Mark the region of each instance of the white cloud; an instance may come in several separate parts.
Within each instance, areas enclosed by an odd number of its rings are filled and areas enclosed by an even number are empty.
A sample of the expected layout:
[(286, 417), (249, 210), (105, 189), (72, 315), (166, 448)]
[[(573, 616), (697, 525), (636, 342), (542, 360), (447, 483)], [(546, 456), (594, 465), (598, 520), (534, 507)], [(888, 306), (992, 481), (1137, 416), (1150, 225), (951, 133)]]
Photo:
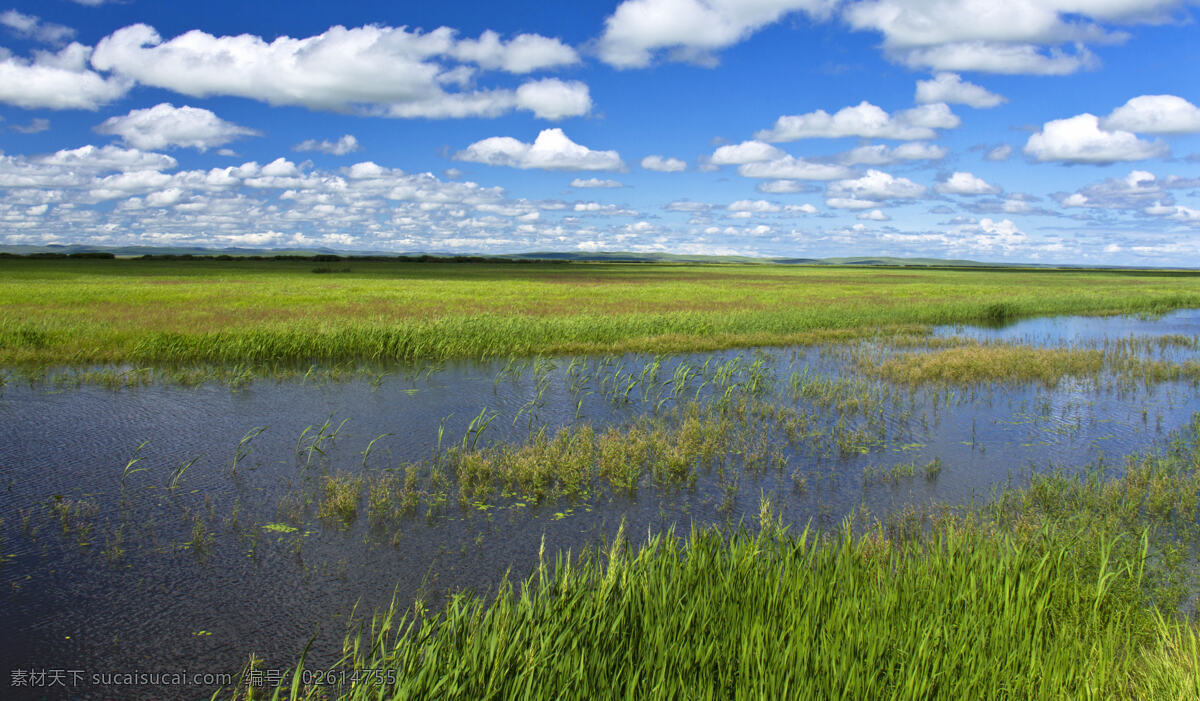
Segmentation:
[(935, 129), (955, 128), (961, 123), (944, 103), (927, 104), (892, 115), (865, 100), (856, 106), (846, 107), (833, 114), (820, 110), (800, 115), (786, 115), (779, 117), (772, 129), (759, 131), (755, 136), (757, 140), (772, 142), (792, 141), (807, 138), (834, 138), (854, 136), (864, 138), (880, 138), (906, 140), (921, 140), (936, 137)]
[(888, 221), (891, 219), (879, 209), (875, 209), (871, 211), (861, 213), (856, 217), (861, 220), (880, 221)]
[(308, 139), (294, 146), (292, 150), (301, 152), (308, 151), (316, 151), (334, 155), (343, 155), (361, 150), (361, 146), (353, 135), (345, 134), (336, 141)]
[(955, 228), (955, 232), (961, 239), (958, 244), (972, 249), (990, 251), (997, 248), (1007, 252), (1011, 252), (1028, 242), (1028, 238), (1017, 226), (1014, 222), (1007, 218), (999, 221), (988, 218), (983, 218), (976, 224), (967, 224)]
[(1141, 209), (1153, 203), (1165, 202), (1172, 205), (1170, 194), (1163, 189), (1163, 185), (1152, 172), (1142, 170), (1133, 170), (1124, 178), (1111, 178), (1085, 187), (1074, 193), (1059, 193), (1054, 196), (1063, 207), (1080, 207), (1096, 209), (1117, 209), (1134, 210)]
[(90, 144), (75, 149), (61, 150), (49, 155), (35, 158), (34, 161), (40, 164), (88, 172), (120, 171), (167, 170), (175, 168), (177, 164), (176, 159), (164, 154), (143, 152), (137, 149), (126, 149), (115, 146), (96, 147)]
[(738, 171), (742, 176), (752, 178), (799, 180), (831, 180), (847, 177), (852, 171), (843, 165), (812, 162), (788, 155), (771, 161), (748, 163), (739, 166)]
[(1012, 150), (1011, 145), (1003, 144), (990, 149), (985, 155), (985, 159), (989, 161), (1005, 161), (1011, 156)]
[(640, 163), (641, 167), (648, 170), (663, 172), (680, 172), (686, 170), (687, 166), (686, 162), (682, 160), (674, 158), (668, 158), (658, 155), (651, 155), (642, 159)]
[(776, 147), (761, 141), (753, 140), (734, 145), (725, 145), (716, 149), (710, 158), (710, 162), (715, 165), (738, 165), (769, 161), (786, 156), (785, 152)]
[(1045, 123), (1041, 131), (1030, 136), (1023, 151), (1040, 162), (1053, 161), (1103, 164), (1121, 161), (1136, 161), (1166, 155), (1168, 146), (1159, 142), (1148, 142), (1127, 131), (1105, 131), (1100, 128), (1098, 118), (1094, 115), (1086, 113), (1066, 119), (1056, 120)]
[(826, 200), (826, 205), (832, 208), (856, 210), (869, 209), (880, 206), (879, 202), (872, 200), (868, 200), (849, 197), (831, 197)]
[(454, 155), (455, 160), (468, 161), (526, 169), (569, 170), (617, 170), (625, 166), (615, 150), (598, 151), (589, 149), (570, 140), (560, 128), (541, 130), (533, 144), (523, 143), (511, 137), (493, 137), (476, 142)]
[(50, 120), (43, 118), (34, 118), (26, 125), (13, 125), (9, 128), (20, 133), (31, 134), (47, 131), (50, 127)]
[(87, 68), (91, 48), (72, 42), (57, 53), (35, 51), (31, 60), (23, 59), (0, 51), (0, 101), (23, 108), (76, 109), (94, 110), (123, 96), (133, 83), (123, 78), (105, 77)]
[(258, 136), (259, 132), (221, 119), (209, 110), (187, 106), (177, 107), (168, 103), (161, 103), (153, 107), (133, 110), (126, 115), (107, 119), (95, 129), (99, 133), (119, 136), (124, 143), (138, 149), (151, 150), (177, 146), (195, 148), (201, 151), (223, 145), (243, 136)]
[(971, 71), (1001, 74), (1066, 75), (1085, 69), (1092, 69), (1098, 66), (1098, 59), (1086, 48), (1078, 47), (1076, 53), (1070, 54), (1058, 49), (1044, 53), (1036, 46), (1028, 44), (1009, 45), (986, 42), (962, 42), (938, 46), (909, 49), (899, 53), (898, 57), (902, 63), (914, 68), (927, 68), (944, 71)]
[(580, 60), (575, 50), (557, 40), (534, 34), (521, 34), (504, 43), (496, 32), (489, 30), (483, 32), (477, 40), (466, 39), (460, 40), (455, 44), (452, 54), (460, 60), (473, 62), (483, 68), (521, 74), (543, 69), (578, 64)]
[(397, 117), (445, 117), (494, 116), (516, 109), (528, 109), (541, 118), (554, 119), (586, 113), (591, 104), (585, 84), (548, 79), (526, 83), (518, 88), (448, 92), (445, 87), (470, 83), (477, 67), (520, 73), (578, 62), (575, 52), (556, 40), (525, 34), (505, 44), (489, 32), (477, 40), (458, 40), (455, 31), (444, 26), (429, 32), (374, 25), (352, 28), (335, 26), (318, 35), (300, 39), (283, 36), (270, 42), (253, 35), (214, 36), (196, 29), (166, 41), (150, 25), (134, 24), (112, 33), (97, 44), (91, 65), (154, 86), (198, 97), (229, 95), (259, 100), (275, 105), (299, 105), (314, 109), (338, 111), (357, 110)]
[(848, 199), (864, 201), (874, 201), (898, 199), (911, 199), (920, 197), (925, 194), (926, 188), (906, 178), (897, 178), (888, 173), (870, 168), (861, 178), (840, 180), (831, 184), (828, 189), (828, 193), (832, 199)]
[(664, 209), (668, 211), (684, 212), (689, 213), (702, 213), (711, 210), (713, 206), (707, 203), (684, 200), (677, 200), (664, 205)]
[[(1178, 0), (1010, 0), (1000, 3), (983, 0), (863, 0), (846, 5), (843, 17), (853, 28), (878, 31), (884, 36), (884, 48), (890, 57), (911, 66), (926, 66), (941, 70), (969, 70), (1004, 73), (1067, 74), (1097, 64), (1085, 45), (1123, 42), (1128, 35), (1119, 31), (1110, 31), (1105, 24), (1168, 21), (1170, 11), (1184, 4)], [(1065, 44), (1075, 46), (1074, 55), (1057, 48)]]
[(1179, 134), (1200, 132), (1200, 109), (1185, 99), (1172, 95), (1145, 95), (1132, 98), (1101, 121), (1101, 128), (1108, 130), (1122, 130), (1130, 132), (1157, 134)]
[(969, 41), (1055, 43), (1103, 39), (1107, 33), (1095, 24), (1065, 20), (1062, 14), (1069, 13), (1104, 19), (1114, 19), (1125, 13), (1112, 11), (1122, 7), (1128, 9), (1138, 6), (1164, 6), (1176, 3), (1159, 0), (1117, 0), (1113, 2), (1092, 2), (1076, 0), (1012, 0), (1002, 3), (992, 3), (985, 0), (934, 0), (922, 2), (910, 0), (872, 0), (855, 3), (846, 9), (845, 16), (851, 25), (861, 29), (873, 29), (883, 33), (888, 48), (902, 48), (941, 45)]
[(588, 87), (584, 83), (577, 81), (565, 81), (550, 78), (525, 83), (518, 88), (515, 95), (516, 108), (529, 110), (542, 119), (554, 120), (587, 114), (591, 110), (592, 104)]
[(859, 146), (851, 150), (839, 155), (839, 160), (847, 165), (884, 165), (906, 160), (937, 160), (945, 157), (948, 152), (946, 148), (922, 142), (909, 142), (891, 148), (881, 144)]
[(990, 92), (981, 86), (963, 80), (957, 73), (938, 73), (930, 80), (918, 81), (914, 100), (919, 103), (940, 103), (965, 104), (975, 108), (991, 108), (1007, 102), (1007, 98)]
[(803, 11), (815, 17), (824, 17), (835, 4), (834, 0), (657, 0), (624, 0), (605, 21), (605, 31), (598, 41), (598, 51), (602, 60), (619, 68), (643, 67), (651, 62), (655, 51), (668, 48), (670, 60), (690, 61), (708, 65), (715, 63), (714, 52), (738, 42), (790, 12)]
[[(1144, 209), (1145, 213), (1154, 216), (1160, 216), (1165, 217), (1171, 220), (1191, 224), (1196, 223), (1200, 223), (1200, 210), (1195, 209), (1180, 205), (1163, 205), (1156, 203), (1153, 205), (1149, 206)], [(1192, 253), (1196, 250), (1193, 246), (1181, 251), (1179, 253)]]
[(75, 35), (75, 30), (59, 24), (43, 21), (36, 16), (24, 14), (14, 9), (0, 13), (0, 24), (21, 36), (30, 38), (40, 42), (59, 45), (71, 38)]
[(968, 172), (957, 171), (945, 180), (935, 185), (935, 189), (940, 193), (947, 194), (970, 195), (998, 194), (1002, 189)]
[(623, 187), (622, 183), (611, 179), (589, 178), (586, 179), (576, 178), (570, 182), (570, 187), (581, 188), (618, 188)]
[(760, 192), (768, 194), (788, 194), (805, 193), (814, 191), (815, 187), (806, 183), (794, 180), (771, 180), (773, 181), (763, 182), (756, 185), (756, 189)]
[(744, 212), (757, 214), (770, 213), (777, 213), (783, 211), (782, 206), (765, 200), (747, 200), (736, 201), (728, 205), (727, 209), (732, 212)]

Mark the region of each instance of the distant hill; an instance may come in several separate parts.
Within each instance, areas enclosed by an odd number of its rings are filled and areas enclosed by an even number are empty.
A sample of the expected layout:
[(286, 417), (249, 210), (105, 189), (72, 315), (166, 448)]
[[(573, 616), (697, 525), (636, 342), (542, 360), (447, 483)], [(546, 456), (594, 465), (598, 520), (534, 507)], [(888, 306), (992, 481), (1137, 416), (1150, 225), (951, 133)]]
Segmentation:
[[(230, 256), (234, 257), (265, 256), (327, 257), (350, 258), (365, 256), (391, 258), (434, 258), (486, 260), (655, 263), (826, 265), (839, 266), (1002, 268), (1010, 267), (1035, 268), (1139, 269), (1137, 266), (1107, 266), (1033, 263), (1006, 263), (986, 262), (964, 259), (910, 258), (879, 256), (862, 256), (818, 258), (718, 256), (610, 251), (588, 252), (541, 251), (506, 254), (466, 254), (446, 251), (396, 252), (374, 251), (350, 251), (325, 248), (301, 249), (270, 249), (237, 247), (215, 248), (168, 246), (98, 246), (78, 244), (66, 245), (51, 244), (42, 246), (16, 245), (0, 245), (0, 254), (21, 255), (89, 253), (109, 253), (117, 257), (136, 257), (149, 255), (172, 256)], [(1148, 265), (1140, 269), (1153, 269)]]

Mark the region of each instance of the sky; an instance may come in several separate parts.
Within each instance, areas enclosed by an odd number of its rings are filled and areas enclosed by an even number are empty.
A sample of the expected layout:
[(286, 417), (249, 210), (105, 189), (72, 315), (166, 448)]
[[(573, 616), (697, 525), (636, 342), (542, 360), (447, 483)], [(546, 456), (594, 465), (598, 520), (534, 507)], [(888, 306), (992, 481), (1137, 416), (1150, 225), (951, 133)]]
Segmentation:
[(548, 2), (151, 2), (147, 0), (46, 0), (5, 5), (0, 1), (0, 245), (150, 245), (469, 254), (541, 251), (621, 251), (793, 257), (870, 256), (961, 258), (985, 261), (1200, 267), (1200, 33), (1197, 2), (1185, 0), (649, 0)]

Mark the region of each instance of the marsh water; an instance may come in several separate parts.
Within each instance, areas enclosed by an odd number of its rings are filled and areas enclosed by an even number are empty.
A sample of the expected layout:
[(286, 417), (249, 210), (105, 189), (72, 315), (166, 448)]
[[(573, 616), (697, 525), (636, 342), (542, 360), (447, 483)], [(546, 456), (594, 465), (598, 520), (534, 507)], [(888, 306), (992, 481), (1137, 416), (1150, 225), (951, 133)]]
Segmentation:
[[(623, 527), (634, 541), (663, 528), (752, 522), (765, 495), (791, 524), (829, 529), (856, 512), (875, 516), (984, 499), (994, 490), (1049, 469), (1075, 469), (1159, 446), (1200, 408), (1200, 395), (1191, 381), (1139, 383), (1101, 375), (1057, 382), (906, 388), (858, 378), (862, 353), (894, 353), (867, 340), (848, 346), (755, 349), (665, 356), (637, 355), (447, 364), (361, 373), (346, 381), (304, 377), (188, 387), (162, 383), (116, 388), (71, 383), (69, 373), (29, 382), (12, 373), (0, 393), (0, 671), (7, 675), (5, 698), (209, 697), (214, 684), (111, 686), (126, 673), (239, 674), (252, 655), (268, 670), (290, 668), (308, 646), (308, 666), (336, 663), (346, 631), (392, 601), (436, 607), (455, 591), (491, 592), (506, 576), (519, 581), (540, 557), (599, 544)], [(774, 455), (768, 467), (746, 471), (697, 468), (694, 478), (676, 484), (646, 478), (633, 490), (594, 489), (582, 498), (532, 500), (515, 493), (466, 504), (452, 498), (436, 509), (421, 503), (398, 527), (373, 528), (364, 501), (357, 517), (334, 523), (318, 518), (303, 497), (324, 474), (375, 474), (428, 459), (449, 446), (519, 444), (533, 434), (577, 425), (617, 426), (691, 402), (710, 403), (747, 393), (758, 402), (805, 411), (810, 432), (796, 441), (759, 437)], [(1030, 319), (1001, 328), (941, 327), (933, 335), (1047, 346), (1093, 347), (1133, 339), (1146, 357), (1177, 362), (1200, 359), (1195, 343), (1154, 341), (1200, 337), (1200, 309), (1153, 318), (1125, 317)], [(15, 687), (17, 670), (61, 674), (62, 686)], [(817, 377), (835, 396), (804, 391)]]

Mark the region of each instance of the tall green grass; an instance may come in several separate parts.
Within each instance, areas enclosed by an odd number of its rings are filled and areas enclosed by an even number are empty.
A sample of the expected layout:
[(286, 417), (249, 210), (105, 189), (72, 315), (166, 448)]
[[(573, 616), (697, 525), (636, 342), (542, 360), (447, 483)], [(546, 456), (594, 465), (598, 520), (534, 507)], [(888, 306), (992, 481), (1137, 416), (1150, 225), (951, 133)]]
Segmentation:
[(90, 261), (0, 261), (0, 364), (191, 363), (394, 361), (566, 353), (643, 351), (667, 352), (852, 339), (887, 328), (953, 323), (991, 323), (1031, 315), (1150, 313), (1200, 305), (1200, 278), (1168, 273), (981, 271), (850, 269), (758, 265), (708, 266), (588, 264), (543, 266), (368, 264), (334, 280), (285, 263)]
[[(920, 541), (888, 542), (876, 530), (855, 538), (848, 529), (826, 540), (809, 532), (789, 533), (767, 514), (758, 532), (698, 530), (681, 539), (670, 533), (655, 535), (633, 550), (621, 536), (609, 547), (576, 561), (560, 556), (552, 565), (543, 560), (519, 589), (503, 583), (492, 601), (462, 594), (433, 616), (391, 610), (374, 618), (370, 628), (348, 641), (344, 664), (364, 680), (337, 691), (336, 698), (940, 698), (1184, 698), (1200, 692), (1196, 629), (1168, 622), (1143, 605), (1141, 590), (1145, 558), (1113, 558), (1113, 539), (1087, 540), (1050, 529), (1018, 536), (947, 524)], [(325, 690), (300, 687), (291, 696), (321, 698)]]

